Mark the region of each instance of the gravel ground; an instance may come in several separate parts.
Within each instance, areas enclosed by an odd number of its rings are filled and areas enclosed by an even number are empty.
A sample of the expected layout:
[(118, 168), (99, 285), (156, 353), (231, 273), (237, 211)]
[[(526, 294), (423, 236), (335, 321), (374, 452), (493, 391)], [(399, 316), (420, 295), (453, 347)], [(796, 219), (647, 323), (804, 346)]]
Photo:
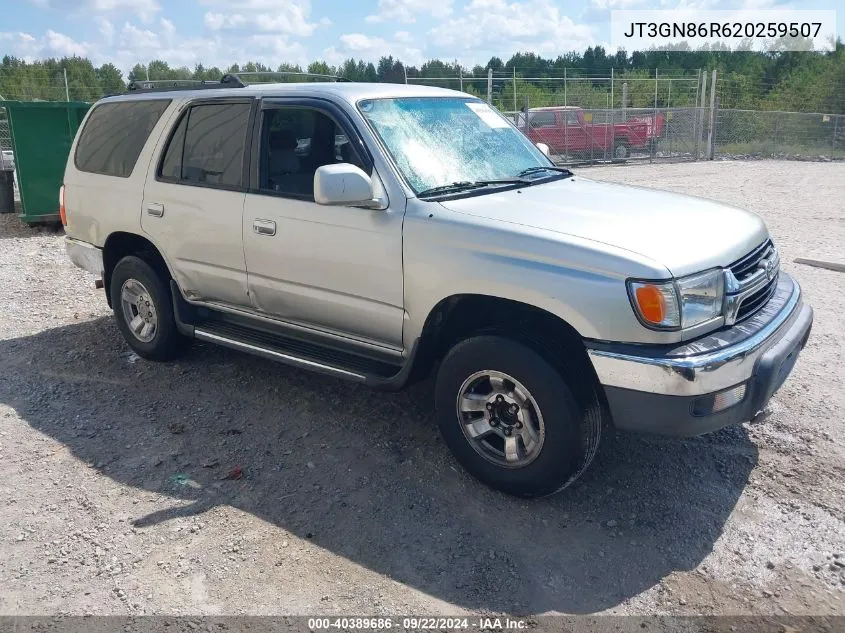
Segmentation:
[(515, 500), (484, 488), (460, 470), (438, 437), (428, 404), (429, 384), (398, 394), (380, 393), (200, 343), (182, 360), (166, 365), (138, 360), (124, 343), (92, 278), (66, 261), (59, 232), (22, 228), (14, 217), (0, 216), (0, 598), (1, 614), (448, 614), (471, 613), (766, 614), (845, 614), (845, 386), (843, 382), (845, 279), (844, 274), (793, 264), (796, 257), (845, 261), (845, 165), (774, 162), (722, 162), (581, 169), (582, 176), (646, 185), (711, 197), (752, 209), (764, 217), (782, 251), (784, 268), (798, 278), (817, 314), (813, 335), (793, 374), (758, 421), (687, 441), (624, 435), (581, 482), (562, 495), (538, 501)]

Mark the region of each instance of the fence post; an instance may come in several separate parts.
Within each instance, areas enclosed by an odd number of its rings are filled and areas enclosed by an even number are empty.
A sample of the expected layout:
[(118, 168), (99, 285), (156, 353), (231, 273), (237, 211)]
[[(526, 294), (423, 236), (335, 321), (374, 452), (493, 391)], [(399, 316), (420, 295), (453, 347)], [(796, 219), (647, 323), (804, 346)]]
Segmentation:
[(568, 105), (567, 104), (567, 70), (565, 66), (564, 68), (564, 106)]
[(834, 115), (834, 127), (832, 141), (832, 145), (831, 160), (835, 160), (836, 156), (836, 147), (838, 130), (838, 126), (840, 115)]
[(697, 109), (699, 101), (699, 93), (701, 82), (701, 69), (698, 69), (696, 88), (693, 111), (692, 134), (693, 144), (693, 154), (695, 158), (697, 151), (698, 125), (698, 111)]
[[(652, 121), (653, 123), (653, 130), (656, 130), (657, 114), (658, 88), (658, 70), (659, 69), (655, 68), (655, 87), (654, 94), (653, 117)], [(656, 143), (652, 141), (651, 145), (650, 158), (650, 162), (654, 162), (653, 161), (655, 155), (656, 147)]]
[(492, 68), (488, 68), (487, 89), (487, 100), (489, 105), (492, 105), (492, 84), (493, 72)]
[[(615, 106), (614, 105), (614, 69), (615, 68), (611, 67), (611, 75), (610, 98), (610, 107), (612, 110)], [(615, 121), (615, 115), (614, 117), (614, 123)]]
[(517, 109), (517, 99), (516, 76), (516, 69), (514, 65), (513, 72), (513, 93), (514, 91), (513, 99), (514, 111), (518, 110)]
[(710, 98), (710, 123), (708, 132), (707, 147), (707, 158), (712, 161), (713, 158), (713, 144), (715, 140), (714, 135), (715, 109), (716, 88), (717, 72), (715, 68), (712, 72), (712, 76)]
[(463, 84), (462, 67), (459, 66), (459, 79), (460, 91), (463, 92)]
[(700, 157), (700, 145), (704, 130), (704, 109), (707, 87), (707, 73), (703, 72), (701, 75), (701, 89), (699, 97), (698, 111), (696, 113), (696, 118), (698, 121), (698, 131), (696, 135), (695, 158), (697, 161)]
[(715, 99), (715, 106), (712, 110), (711, 115), (711, 135), (712, 141), (709, 148), (709, 160), (714, 160), (717, 137), (716, 135), (717, 131), (717, 114), (719, 110), (719, 96), (717, 95)]

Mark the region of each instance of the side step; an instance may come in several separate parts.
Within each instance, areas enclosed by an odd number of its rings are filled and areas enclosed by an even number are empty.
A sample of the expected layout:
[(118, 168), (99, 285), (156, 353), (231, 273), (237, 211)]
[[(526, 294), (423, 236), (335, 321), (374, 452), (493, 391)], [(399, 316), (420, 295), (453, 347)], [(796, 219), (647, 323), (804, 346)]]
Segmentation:
[(171, 280), (171, 289), (177, 326), (181, 333), (191, 337), (294, 366), (366, 384), (373, 387), (388, 390), (400, 389), (407, 380), (413, 365), (414, 349), (410, 357), (399, 365), (391, 359), (373, 357), (349, 348), (326, 344), (311, 337), (307, 339), (276, 328), (265, 322), (203, 308), (196, 308), (185, 301), (175, 282)]

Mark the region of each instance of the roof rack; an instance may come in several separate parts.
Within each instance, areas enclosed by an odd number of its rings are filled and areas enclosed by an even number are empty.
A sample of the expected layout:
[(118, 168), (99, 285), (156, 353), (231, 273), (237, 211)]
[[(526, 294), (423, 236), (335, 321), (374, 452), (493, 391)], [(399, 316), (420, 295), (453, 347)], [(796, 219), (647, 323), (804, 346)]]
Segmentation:
[(242, 72), (234, 73), (230, 75), (239, 79), (245, 76), (263, 75), (276, 76), (315, 77), (329, 79), (338, 82), (350, 82), (348, 78), (340, 76), (327, 74), (314, 73), (294, 71), (250, 71), (248, 72)]
[(231, 74), (225, 74), (219, 81), (203, 80), (136, 80), (130, 81), (127, 89), (133, 92), (137, 92), (141, 91), (145, 92), (187, 90), (231, 88), (242, 88), (247, 85), (241, 81), (237, 75)]
[(248, 86), (241, 77), (257, 75), (308, 77), (317, 77), (332, 80), (336, 82), (350, 82), (348, 78), (332, 75), (315, 73), (288, 71), (226, 73), (219, 81), (207, 80), (134, 80), (129, 82), (127, 90), (131, 92), (148, 92), (209, 89), (232, 88), (242, 88)]

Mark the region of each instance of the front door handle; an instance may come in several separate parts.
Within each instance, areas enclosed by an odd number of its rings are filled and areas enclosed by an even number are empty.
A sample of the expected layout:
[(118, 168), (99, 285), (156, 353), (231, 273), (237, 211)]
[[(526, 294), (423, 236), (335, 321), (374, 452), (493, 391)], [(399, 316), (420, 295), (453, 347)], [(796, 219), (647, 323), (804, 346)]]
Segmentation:
[(253, 229), (256, 234), (263, 235), (272, 236), (276, 234), (276, 225), (275, 221), (262, 219), (256, 219), (253, 223)]
[(146, 208), (147, 214), (156, 217), (162, 217), (164, 214), (164, 205), (160, 203), (147, 203)]

